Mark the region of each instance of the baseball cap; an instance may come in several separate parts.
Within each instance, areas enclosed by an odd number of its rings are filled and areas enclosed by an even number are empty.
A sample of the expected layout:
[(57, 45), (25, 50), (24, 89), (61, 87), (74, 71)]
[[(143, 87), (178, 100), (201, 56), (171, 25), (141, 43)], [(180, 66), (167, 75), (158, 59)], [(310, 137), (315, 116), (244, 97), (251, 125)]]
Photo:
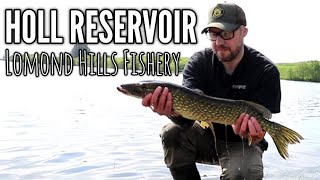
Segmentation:
[(233, 3), (220, 3), (209, 9), (208, 16), (208, 18), (209, 18), (207, 26), (203, 29), (201, 33), (205, 33), (209, 27), (214, 27), (227, 31), (233, 31), (239, 27), (241, 25), (247, 26), (246, 25), (246, 19), (245, 14), (242, 8), (237, 5)]

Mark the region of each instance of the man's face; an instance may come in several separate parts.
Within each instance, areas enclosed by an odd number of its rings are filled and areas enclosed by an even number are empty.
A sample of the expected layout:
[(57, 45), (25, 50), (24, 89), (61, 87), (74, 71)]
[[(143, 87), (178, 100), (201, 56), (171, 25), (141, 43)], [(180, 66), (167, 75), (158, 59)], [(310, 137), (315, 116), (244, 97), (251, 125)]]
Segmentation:
[[(233, 32), (233, 38), (229, 39), (230, 40), (225, 40), (219, 35), (217, 36), (215, 41), (211, 41), (211, 47), (213, 51), (217, 56), (221, 62), (231, 62), (234, 58), (238, 56), (240, 52), (243, 47), (243, 40), (247, 33), (247, 28), (243, 27), (245, 26), (240, 26), (238, 29)], [(220, 33), (224, 30), (222, 30), (218, 28), (210, 28), (209, 31), (215, 33)]]

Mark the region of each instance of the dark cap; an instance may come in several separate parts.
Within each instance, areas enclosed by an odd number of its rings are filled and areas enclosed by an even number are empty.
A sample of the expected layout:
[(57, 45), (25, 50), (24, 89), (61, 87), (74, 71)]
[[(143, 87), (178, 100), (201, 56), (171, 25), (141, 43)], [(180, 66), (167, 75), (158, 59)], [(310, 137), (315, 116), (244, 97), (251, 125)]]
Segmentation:
[(220, 3), (222, 4), (218, 4), (210, 9), (208, 14), (208, 18), (209, 18), (207, 26), (203, 29), (201, 33), (202, 33), (206, 32), (208, 28), (213, 27), (214, 27), (227, 31), (233, 31), (239, 27), (241, 25), (247, 26), (246, 25), (246, 19), (245, 14), (241, 7), (235, 4), (231, 3)]

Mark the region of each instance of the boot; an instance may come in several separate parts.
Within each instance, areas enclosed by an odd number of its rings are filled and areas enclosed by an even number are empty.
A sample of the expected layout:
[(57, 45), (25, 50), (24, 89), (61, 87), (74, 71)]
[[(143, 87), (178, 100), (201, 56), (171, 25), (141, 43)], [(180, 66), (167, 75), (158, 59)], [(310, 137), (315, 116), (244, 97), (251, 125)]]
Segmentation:
[(170, 170), (171, 174), (174, 180), (201, 180), (199, 173), (197, 169), (196, 164), (189, 164), (191, 165), (180, 166), (182, 167), (170, 168)]

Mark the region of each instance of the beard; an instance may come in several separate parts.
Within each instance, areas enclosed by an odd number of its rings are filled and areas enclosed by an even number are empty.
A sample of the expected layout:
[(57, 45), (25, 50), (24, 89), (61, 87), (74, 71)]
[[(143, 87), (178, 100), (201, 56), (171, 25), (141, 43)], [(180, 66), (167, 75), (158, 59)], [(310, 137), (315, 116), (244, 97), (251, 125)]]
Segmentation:
[(216, 53), (215, 53), (220, 61), (223, 62), (230, 62), (234, 60), (239, 54), (241, 51), (243, 47), (242, 44), (239, 44), (239, 46), (237, 46), (235, 50), (232, 51), (230, 48), (223, 45), (218, 47), (216, 47)]

